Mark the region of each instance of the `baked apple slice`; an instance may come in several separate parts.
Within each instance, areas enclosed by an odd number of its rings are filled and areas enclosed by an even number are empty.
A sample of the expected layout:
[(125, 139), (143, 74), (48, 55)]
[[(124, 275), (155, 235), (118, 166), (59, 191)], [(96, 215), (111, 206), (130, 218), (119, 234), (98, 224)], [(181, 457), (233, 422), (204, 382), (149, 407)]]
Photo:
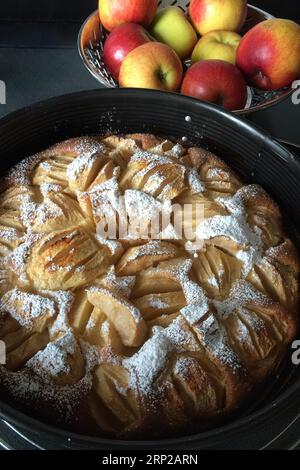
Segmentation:
[(167, 242), (153, 241), (143, 245), (130, 248), (123, 256), (117, 265), (116, 271), (119, 276), (135, 275), (141, 271), (150, 267), (159, 262), (174, 258), (178, 255), (179, 250), (176, 246)]
[(104, 312), (108, 319), (114, 326), (116, 330), (119, 334), (123, 345), (130, 347), (137, 347), (144, 343), (147, 333), (147, 326), (140, 313), (140, 311), (124, 298), (106, 289), (98, 288), (91, 288), (87, 293), (89, 302)]

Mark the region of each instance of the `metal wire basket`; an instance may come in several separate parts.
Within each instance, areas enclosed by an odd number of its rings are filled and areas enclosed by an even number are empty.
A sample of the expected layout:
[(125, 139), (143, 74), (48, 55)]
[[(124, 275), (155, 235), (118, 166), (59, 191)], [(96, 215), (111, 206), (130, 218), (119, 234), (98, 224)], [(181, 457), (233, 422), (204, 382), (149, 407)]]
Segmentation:
[[(118, 83), (112, 76), (106, 67), (103, 58), (103, 49), (105, 41), (108, 35), (107, 31), (102, 27), (97, 9), (85, 21), (80, 30), (78, 40), (78, 50), (84, 64), (90, 73), (104, 86), (110, 88), (119, 87)], [(293, 93), (293, 89), (289, 87), (276, 91), (262, 91), (248, 86), (248, 98), (244, 109), (234, 111), (239, 114), (247, 114), (270, 107), (278, 103)], [(274, 18), (270, 14), (256, 7), (249, 5), (247, 18), (242, 33), (244, 34), (255, 25), (264, 20)], [(187, 11), (190, 2), (186, 0), (159, 0), (159, 9), (170, 5), (180, 7), (183, 11)]]

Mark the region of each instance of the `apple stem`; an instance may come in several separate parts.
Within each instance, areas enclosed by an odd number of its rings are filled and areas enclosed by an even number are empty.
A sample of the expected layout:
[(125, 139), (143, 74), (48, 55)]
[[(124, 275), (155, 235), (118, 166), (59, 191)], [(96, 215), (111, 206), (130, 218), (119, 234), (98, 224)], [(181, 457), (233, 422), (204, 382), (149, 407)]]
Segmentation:
[(166, 79), (167, 74), (165, 73), (160, 69), (158, 71), (158, 76), (160, 81), (164, 82)]

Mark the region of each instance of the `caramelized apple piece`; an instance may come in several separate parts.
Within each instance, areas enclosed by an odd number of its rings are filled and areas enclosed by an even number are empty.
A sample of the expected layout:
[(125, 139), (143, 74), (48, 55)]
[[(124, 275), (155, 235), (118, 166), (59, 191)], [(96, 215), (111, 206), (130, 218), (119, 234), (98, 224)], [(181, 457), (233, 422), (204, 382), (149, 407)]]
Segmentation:
[(119, 262), (116, 269), (118, 275), (124, 276), (133, 275), (159, 262), (174, 258), (178, 255), (178, 248), (174, 245), (170, 243), (164, 242), (153, 241), (144, 245), (130, 248), (124, 255)]
[(124, 298), (108, 290), (99, 288), (91, 288), (88, 292), (88, 300), (96, 307), (105, 313), (107, 317), (112, 323), (119, 334), (121, 338), (122, 342), (125, 346), (136, 347), (140, 346), (144, 342), (147, 332), (147, 327), (138, 309), (135, 307)]
[(140, 310), (145, 320), (150, 320), (160, 315), (168, 315), (178, 311), (184, 307), (186, 303), (184, 295), (182, 291), (172, 292), (153, 294), (149, 294), (142, 297), (134, 301), (134, 305)]

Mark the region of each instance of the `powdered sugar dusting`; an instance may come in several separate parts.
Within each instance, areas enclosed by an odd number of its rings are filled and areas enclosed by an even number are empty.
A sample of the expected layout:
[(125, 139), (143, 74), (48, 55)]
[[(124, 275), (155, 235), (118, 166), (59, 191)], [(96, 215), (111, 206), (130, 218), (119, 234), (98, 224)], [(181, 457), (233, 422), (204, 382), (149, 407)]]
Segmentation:
[(122, 245), (119, 241), (115, 240), (110, 240), (102, 237), (96, 234), (96, 238), (100, 245), (106, 246), (109, 250), (112, 256), (113, 256), (122, 251), (123, 249)]
[(36, 320), (42, 317), (54, 317), (56, 313), (55, 305), (54, 302), (47, 298), (39, 295), (21, 291), (16, 288), (4, 294), (0, 302), (0, 309), (1, 309), (7, 312), (24, 327), (31, 328)]
[[(218, 162), (206, 171), (205, 183), (195, 169), (184, 163), (188, 156), (181, 158), (187, 151), (182, 145), (166, 140), (148, 151), (141, 150), (135, 141), (111, 137), (106, 146), (91, 138), (74, 139), (55, 156), (55, 149), (29, 158), (11, 171), (7, 181), (16, 185), (16, 191), (6, 193), (0, 207), (14, 211), (9, 217), (18, 216), (16, 227), (0, 227), (0, 237), (6, 250), (2, 251), (4, 268), (0, 281), (4, 293), (0, 305), (0, 314), (4, 320), (10, 315), (24, 328), (41, 334), (40, 350), (29, 359), (21, 371), (12, 373), (2, 367), (0, 376), (1, 388), (12, 396), (33, 406), (53, 404), (60, 414), (71, 418), (82, 401), (88, 406), (93, 384), (93, 369), (102, 363), (123, 366), (128, 373), (128, 385), (120, 386), (114, 376), (115, 372), (105, 371), (112, 386), (111, 393), (119, 393), (124, 403), (130, 391), (138, 398), (151, 397), (151, 405), (156, 406), (156, 400), (171, 386), (175, 373), (182, 376), (193, 370), (193, 364), (203, 356), (220, 370), (221, 379), (224, 371), (239, 375), (244, 369), (226, 330), (231, 315), (241, 342), (248, 342), (251, 328), (265, 330), (265, 323), (252, 306), (268, 306), (272, 301), (246, 281), (253, 267), (283, 253), (275, 247), (265, 251), (261, 229), (250, 224), (263, 222), (263, 215), (249, 217), (248, 203), (262, 194), (255, 186), (243, 187), (233, 195), (227, 194), (212, 201), (225, 209), (221, 214), (202, 220), (195, 231), (199, 244), (188, 243), (184, 245), (175, 231), (171, 197), (181, 190), (184, 198), (198, 199), (190, 196), (203, 193), (210, 199), (206, 186), (212, 181), (214, 187), (225, 182), (227, 187), (234, 175), (226, 168), (218, 168)], [(69, 222), (60, 194), (78, 201), (83, 215), (88, 220), (82, 231), (92, 231), (91, 238), (103, 247), (105, 267), (100, 266), (94, 277), (81, 288), (93, 293), (99, 293), (104, 306), (108, 299), (142, 326), (149, 332), (144, 343), (140, 348), (124, 348), (121, 354), (103, 341), (95, 347), (81, 340), (80, 327), (73, 332), (73, 301), (79, 299), (76, 321), (81, 323), (84, 331), (102, 328), (96, 332), (109, 339), (114, 329), (111, 317), (105, 320), (105, 311), (100, 312), (101, 324), (97, 317), (97, 307), (93, 310), (92, 297), (81, 290), (67, 291), (42, 291), (37, 294), (26, 271), (27, 261), (35, 244), (43, 237), (43, 245), (58, 234), (38, 235), (33, 231), (43, 232), (45, 223), (57, 218)], [(144, 271), (138, 271), (135, 276), (117, 276), (115, 267), (106, 265), (119, 262), (124, 252), (134, 239), (130, 233), (129, 240), (107, 240), (99, 235), (101, 222), (116, 216), (119, 233), (121, 215), (131, 222), (144, 219), (148, 233), (151, 219), (159, 213), (170, 216), (167, 227), (159, 226), (160, 236), (142, 245), (138, 242), (125, 254), (126, 262), (143, 267), (143, 258), (149, 258), (153, 265), (145, 261), (145, 280), (149, 276), (149, 284), (143, 279)], [(213, 238), (226, 239), (229, 248), (233, 246), (239, 280), (235, 282), (227, 271), (231, 267), (224, 262), (224, 277), (219, 282), (223, 257), (207, 270), (207, 278), (198, 281), (197, 263), (203, 263), (200, 273), (205, 271), (205, 245), (214, 245)], [(76, 250), (85, 250), (84, 242), (68, 252), (68, 248), (46, 260), (53, 271), (65, 270), (66, 276), (73, 271), (72, 262), (60, 263), (60, 256), (72, 257)], [(97, 169), (103, 163), (105, 167), (90, 190), (74, 192), (75, 182), (80, 182), (82, 173)], [(178, 312), (168, 315), (163, 310), (172, 306), (172, 292), (183, 291), (186, 306)], [(157, 317), (148, 320), (142, 309), (143, 299), (136, 299), (134, 289), (135, 283), (146, 297), (145, 308), (156, 309)], [(43, 170), (38, 173), (39, 178), (45, 177), (45, 181), (62, 181), (62, 185), (47, 182), (34, 186), (34, 171), (37, 165)], [(223, 286), (227, 281), (228, 274), (230, 294), (224, 299)], [(73, 274), (80, 273), (84, 282), (84, 266), (77, 266)], [(65, 237), (66, 241), (72, 238), (78, 229), (77, 222), (71, 234)], [(113, 397), (109, 397), (112, 412), (115, 412)], [(163, 239), (175, 240), (172, 244), (157, 241)], [(93, 399), (102, 392), (93, 388)], [(197, 256), (202, 252), (194, 266), (192, 256)], [(217, 240), (216, 245), (221, 250), (222, 240)], [(87, 262), (94, 254), (86, 252)], [(155, 287), (155, 273), (159, 282)], [(43, 246), (38, 254), (43, 257)], [(180, 202), (181, 194), (174, 199)], [(224, 245), (224, 260), (227, 253)], [(141, 311), (134, 306), (141, 305)]]
[(172, 159), (168, 157), (162, 155), (158, 155), (154, 153), (142, 151), (138, 151), (131, 157), (130, 162), (135, 162), (146, 161), (148, 164), (148, 171), (161, 165), (170, 164), (174, 163)]
[(100, 287), (94, 286), (93, 286), (86, 290), (91, 293), (98, 294), (101, 296), (108, 296), (112, 297), (117, 300), (118, 303), (123, 306), (129, 311), (136, 323), (140, 323), (143, 320), (140, 312), (138, 308), (134, 307), (135, 306), (131, 303), (127, 301), (128, 300), (118, 295), (118, 293)]
[(111, 266), (108, 271), (106, 275), (100, 280), (100, 284), (103, 284), (103, 286), (119, 293), (123, 296), (129, 298), (131, 294), (133, 288), (136, 281), (136, 276), (126, 276), (120, 277), (116, 275), (114, 266)]
[(218, 215), (207, 219), (201, 222), (197, 228), (197, 238), (206, 240), (218, 237), (223, 236), (231, 239), (238, 244), (248, 246), (252, 241), (254, 244), (258, 242), (258, 239), (256, 235), (250, 228), (250, 227), (241, 221), (239, 221), (233, 216), (222, 216)]
[(179, 317), (172, 322), (170, 326), (165, 329), (158, 327), (153, 328), (153, 336), (147, 341), (144, 344), (137, 353), (130, 358), (123, 361), (123, 365), (130, 371), (129, 387), (140, 391), (144, 395), (148, 395), (155, 394), (155, 390), (158, 391), (159, 387), (153, 385), (165, 368), (171, 355), (175, 353), (179, 353), (188, 349), (195, 352), (199, 347), (195, 339), (191, 333), (183, 328), (182, 321)]
[(244, 207), (243, 198), (246, 191), (251, 191), (251, 186), (250, 189), (241, 189), (231, 198), (219, 198), (218, 202), (223, 205), (230, 214), (229, 216), (219, 215), (211, 217), (201, 222), (197, 227), (196, 232), (198, 239), (208, 240), (217, 237), (226, 237), (241, 245), (242, 250), (238, 251), (237, 257), (243, 264), (243, 274), (245, 278), (256, 263), (260, 261), (262, 253), (262, 247), (261, 230), (256, 227), (252, 230), (247, 221), (247, 213)]
[(126, 190), (125, 192), (124, 199), (126, 212), (130, 220), (133, 221), (139, 218), (143, 217), (146, 221), (150, 221), (152, 217), (156, 215), (161, 209), (161, 203), (151, 196), (142, 191), (134, 190)]
[(260, 304), (264, 305), (268, 302), (268, 298), (257, 290), (250, 284), (245, 281), (239, 280), (233, 287), (228, 298), (222, 301), (214, 300), (213, 303), (221, 317), (226, 319), (229, 315), (236, 311), (245, 304), (252, 303)]
[(176, 255), (177, 252), (176, 247), (170, 244), (170, 245), (163, 244), (159, 241), (151, 241), (143, 245), (133, 252), (131, 256), (127, 257), (129, 261), (133, 261), (141, 257), (146, 256), (171, 256)]
[(43, 156), (42, 154), (36, 154), (23, 160), (12, 168), (7, 174), (5, 179), (9, 185), (18, 185), (25, 186), (31, 184), (31, 175), (34, 169), (38, 164), (42, 160)]
[(231, 368), (233, 372), (237, 372), (237, 371), (242, 369), (241, 363), (238, 357), (230, 347), (227, 338), (227, 334), (224, 328), (217, 320), (212, 314), (199, 325), (197, 327), (197, 333), (201, 339), (202, 343), (206, 348), (214, 357), (219, 358), (222, 363), (226, 363)]
[(165, 366), (168, 359), (168, 355), (172, 350), (172, 342), (165, 336), (163, 329), (156, 331), (152, 338), (148, 340), (134, 356), (124, 361), (124, 365), (131, 372), (129, 386), (134, 389), (140, 389), (144, 395), (151, 393), (153, 383)]
[(62, 186), (57, 184), (51, 183), (43, 183), (40, 185), (40, 189), (43, 196), (47, 198), (50, 193), (58, 193), (62, 192), (63, 188)]
[(163, 309), (168, 307), (169, 305), (169, 304), (158, 297), (153, 297), (149, 300), (149, 304), (152, 308), (159, 309)]
[[(61, 338), (60, 348), (56, 342), (54, 350), (49, 344), (49, 349), (40, 352), (30, 360), (22, 371), (16, 372), (10, 372), (2, 368), (1, 371), (1, 386), (14, 398), (22, 402), (27, 406), (29, 402), (32, 409), (36, 409), (41, 412), (45, 411), (57, 413), (57, 417), (64, 422), (73, 422), (77, 420), (76, 411), (82, 402), (91, 390), (93, 381), (92, 371), (98, 365), (100, 360), (97, 348), (90, 345), (84, 341), (80, 341), (80, 347), (84, 360), (84, 368), (82, 378), (74, 384), (66, 385), (56, 384), (55, 380), (60, 374), (70, 370), (64, 361), (64, 348), (66, 347), (70, 352), (75, 345), (71, 335), (67, 335)], [(57, 352), (61, 355), (58, 359), (54, 357)], [(36, 364), (43, 367), (40, 369)]]
[(203, 193), (205, 189), (204, 183), (201, 181), (197, 172), (195, 169), (189, 168), (186, 173), (187, 173), (187, 177), (189, 186), (190, 186), (191, 192), (196, 194)]
[(25, 283), (28, 281), (26, 269), (26, 261), (29, 256), (33, 245), (40, 237), (33, 235), (29, 235), (24, 237), (24, 241), (19, 246), (14, 249), (10, 255), (7, 260), (8, 264), (12, 270), (20, 278), (21, 282)]
[(48, 344), (44, 350), (40, 351), (32, 358), (27, 362), (26, 366), (36, 371), (43, 379), (47, 380), (47, 376), (57, 376), (62, 374), (66, 375), (70, 373), (71, 371), (68, 359), (69, 355), (74, 355), (77, 345), (76, 339), (71, 330), (68, 330), (65, 334), (54, 341)]
[(30, 195), (24, 195), (20, 206), (20, 214), (21, 220), (24, 226), (30, 231), (35, 219), (37, 210), (38, 210), (38, 204), (34, 201)]
[(69, 180), (72, 181), (76, 181), (77, 177), (84, 171), (91, 169), (93, 165), (97, 160), (97, 156), (92, 154), (83, 154), (78, 157), (68, 166), (66, 174)]
[(72, 304), (74, 300), (74, 293), (67, 291), (44, 291), (44, 293), (53, 299), (57, 306), (58, 315), (55, 321), (49, 330), (51, 337), (55, 337), (58, 333), (64, 333), (68, 331), (70, 327), (69, 322), (68, 315), (71, 309)]
[(75, 151), (78, 153), (79, 157), (88, 157), (92, 156), (96, 154), (104, 154), (106, 151), (106, 146), (101, 143), (96, 141), (89, 138), (83, 138), (76, 144)]

